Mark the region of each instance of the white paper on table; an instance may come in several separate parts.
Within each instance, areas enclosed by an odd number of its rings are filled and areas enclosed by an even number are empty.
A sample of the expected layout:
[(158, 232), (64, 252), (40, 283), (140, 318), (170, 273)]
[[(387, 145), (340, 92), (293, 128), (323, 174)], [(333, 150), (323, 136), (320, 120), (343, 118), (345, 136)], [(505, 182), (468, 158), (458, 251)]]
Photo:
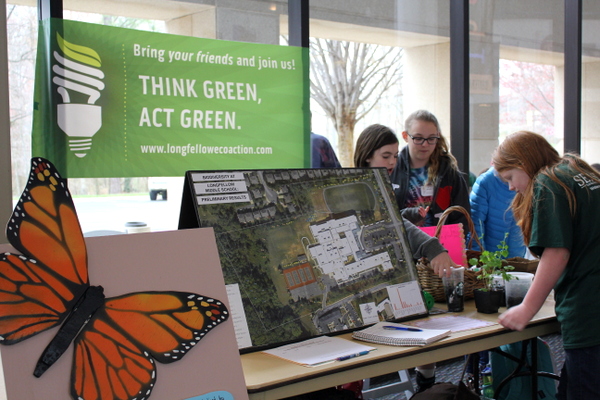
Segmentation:
[(426, 320), (422, 320), (406, 323), (408, 324), (416, 326), (420, 328), (429, 329), (448, 329), (454, 332), (480, 328), (487, 326), (493, 325), (496, 323), (462, 316), (446, 316), (442, 317), (433, 318)]
[(335, 337), (321, 336), (296, 343), (294, 343), (263, 351), (263, 353), (272, 355), (306, 366), (317, 366), (322, 364), (336, 361), (340, 358), (348, 357), (352, 358), (359, 355), (364, 355), (377, 348), (368, 346), (344, 339)]

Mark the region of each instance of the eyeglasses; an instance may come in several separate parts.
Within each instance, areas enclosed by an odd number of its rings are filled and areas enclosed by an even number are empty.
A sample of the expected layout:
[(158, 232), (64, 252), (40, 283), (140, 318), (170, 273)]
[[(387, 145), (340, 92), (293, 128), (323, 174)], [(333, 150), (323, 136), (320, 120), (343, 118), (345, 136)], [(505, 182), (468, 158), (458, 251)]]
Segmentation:
[(426, 140), (427, 142), (427, 143), (431, 145), (435, 145), (440, 138), (439, 136), (426, 138), (420, 137), (415, 137), (407, 133), (407, 134), (413, 141), (416, 145), (423, 145)]

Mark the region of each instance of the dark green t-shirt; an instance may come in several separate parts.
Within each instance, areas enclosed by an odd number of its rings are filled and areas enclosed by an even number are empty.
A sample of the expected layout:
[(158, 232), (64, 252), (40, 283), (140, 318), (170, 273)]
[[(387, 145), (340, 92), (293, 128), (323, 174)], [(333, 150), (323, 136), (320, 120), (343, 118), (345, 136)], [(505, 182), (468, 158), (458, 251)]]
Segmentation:
[(539, 175), (534, 184), (535, 201), (533, 210), (532, 233), (530, 247), (534, 253), (541, 254), (544, 248), (567, 248), (570, 252), (570, 257), (565, 270), (555, 286), (556, 313), (561, 326), (563, 340), (565, 349), (572, 349), (600, 345), (600, 185), (565, 165), (560, 165), (557, 172), (561, 181), (574, 192), (577, 206), (575, 215), (571, 217), (567, 196), (564, 189), (545, 175)]

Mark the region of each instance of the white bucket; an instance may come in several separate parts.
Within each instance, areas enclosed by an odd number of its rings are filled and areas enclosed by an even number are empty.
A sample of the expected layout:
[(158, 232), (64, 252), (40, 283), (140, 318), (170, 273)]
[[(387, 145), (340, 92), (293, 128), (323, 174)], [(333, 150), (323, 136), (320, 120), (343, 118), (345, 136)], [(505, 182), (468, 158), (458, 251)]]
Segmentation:
[(534, 274), (530, 273), (522, 272), (510, 272), (513, 278), (505, 282), (505, 286), (506, 304), (507, 308), (520, 304), (523, 300), (534, 278)]
[(137, 222), (133, 221), (135, 222), (129, 222), (125, 223), (125, 229), (128, 234), (134, 233), (151, 232), (151, 228), (144, 222)]

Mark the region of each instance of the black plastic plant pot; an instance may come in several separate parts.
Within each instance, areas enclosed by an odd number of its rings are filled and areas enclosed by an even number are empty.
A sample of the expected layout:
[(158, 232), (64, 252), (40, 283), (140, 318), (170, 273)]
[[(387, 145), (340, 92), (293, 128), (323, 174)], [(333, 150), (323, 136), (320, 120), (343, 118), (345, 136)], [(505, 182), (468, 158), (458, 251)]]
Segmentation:
[(476, 289), (474, 292), (474, 296), (476, 308), (478, 312), (487, 314), (491, 314), (498, 313), (499, 308), (501, 305), (504, 298), (504, 290), (499, 290), (483, 291), (480, 289)]

